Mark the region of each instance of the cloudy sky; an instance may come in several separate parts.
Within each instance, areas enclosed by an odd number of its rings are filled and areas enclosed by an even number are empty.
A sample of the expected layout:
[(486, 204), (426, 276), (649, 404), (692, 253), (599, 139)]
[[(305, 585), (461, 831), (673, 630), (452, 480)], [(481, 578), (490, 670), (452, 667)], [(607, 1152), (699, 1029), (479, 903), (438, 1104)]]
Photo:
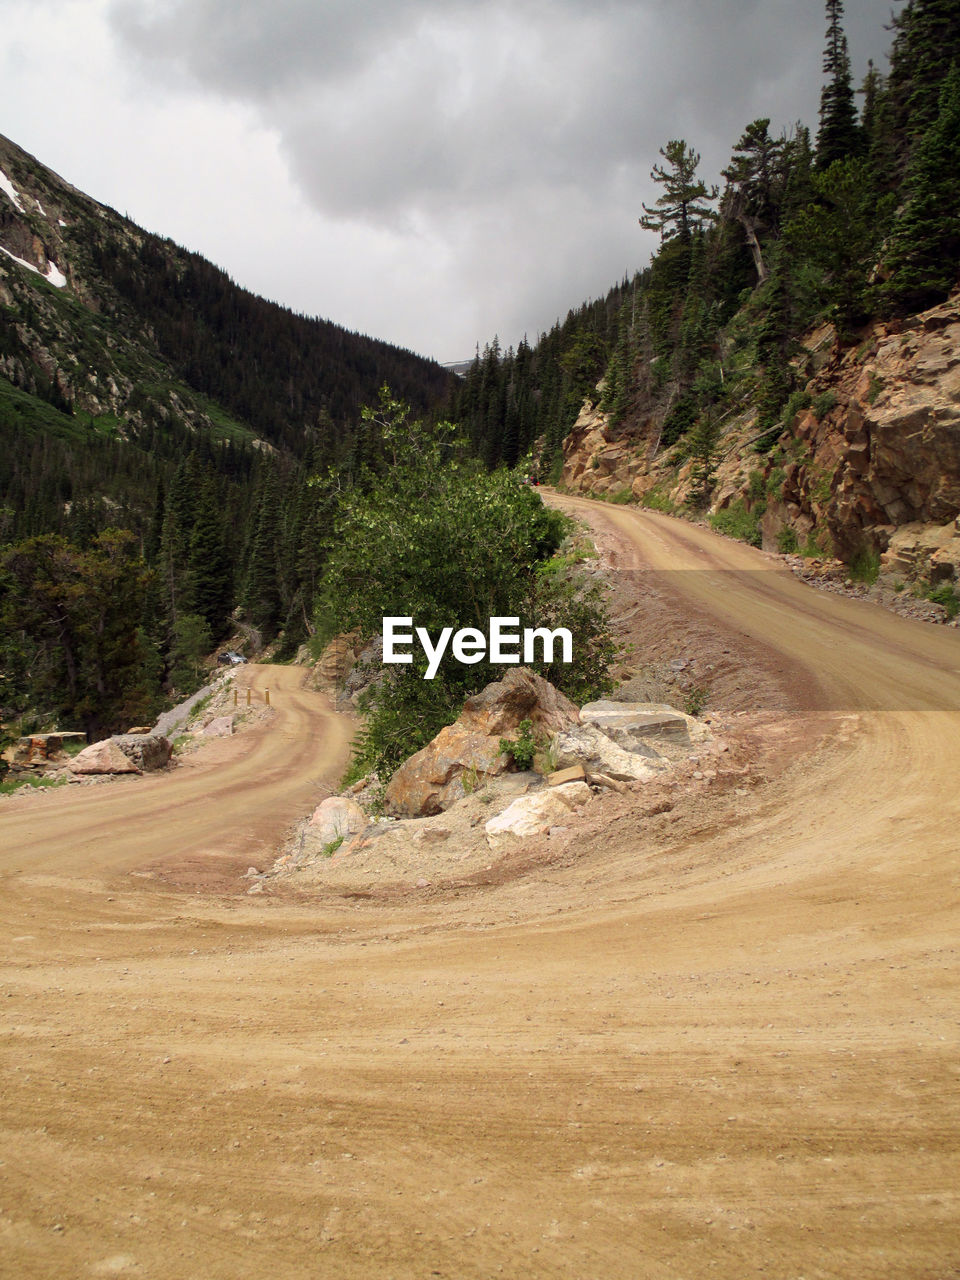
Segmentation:
[[(801, 118), (816, 129), (825, 23), (823, 0), (0, 0), (0, 130), (75, 185), (140, 223), (208, 256), (245, 286), (307, 314), (316, 314), (446, 361), (465, 358), (498, 333), (505, 346), (549, 328), (557, 317), (647, 263), (656, 239), (638, 227), (641, 202), (656, 199), (648, 171), (666, 140), (681, 136), (702, 153), (702, 173), (716, 180), (746, 122), (767, 114), (777, 130)], [(870, 58), (882, 63), (891, 38), (883, 26), (900, 0), (846, 0), (846, 27), (858, 84)]]

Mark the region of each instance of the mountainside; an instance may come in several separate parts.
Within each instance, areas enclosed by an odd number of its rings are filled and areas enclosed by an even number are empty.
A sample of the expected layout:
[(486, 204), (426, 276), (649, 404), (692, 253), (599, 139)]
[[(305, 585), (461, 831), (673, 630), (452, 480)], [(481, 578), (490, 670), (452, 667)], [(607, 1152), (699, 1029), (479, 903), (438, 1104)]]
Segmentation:
[[(736, 532), (768, 550), (808, 550), (813, 555), (836, 554), (850, 561), (865, 550), (884, 552), (902, 525), (948, 525), (960, 512), (960, 296), (908, 319), (873, 324), (857, 347), (838, 349), (832, 328), (809, 333), (793, 373), (801, 389), (774, 445), (758, 453), (758, 408), (750, 403), (724, 421), (717, 441), (708, 514), (723, 528), (727, 512), (737, 521)], [(660, 429), (652, 420), (645, 431), (622, 432), (599, 406), (599, 395), (586, 402), (563, 447), (562, 484), (572, 491), (680, 511), (694, 499), (698, 485), (698, 459), (684, 443), (658, 450)]]
[(311, 615), (336, 501), (376, 456), (375, 431), (362, 414), (385, 385), (429, 418), (457, 379), (437, 363), (256, 298), (203, 258), (144, 230), (78, 191), (9, 141), (0, 137), (0, 725), (81, 725), (92, 738), (151, 718), (166, 697), (197, 687), (206, 654), (231, 634), (245, 636), (251, 654), (279, 636), (288, 654), (313, 630)]
[[(453, 377), (434, 362), (319, 319), (308, 319), (248, 293), (202, 257), (149, 233), (75, 189), (7, 139), (0, 137), (0, 430), (23, 451), (24, 439), (42, 434), (74, 445), (123, 441), (155, 459), (176, 459), (206, 436), (210, 442), (278, 449), (300, 459), (309, 453), (318, 464), (337, 462), (351, 446), (362, 406), (373, 401), (384, 382), (420, 410), (444, 396)], [(94, 492), (99, 471), (108, 498), (124, 501), (109, 481), (109, 465), (86, 468)], [(27, 499), (17, 486), (11, 502), (9, 471), (0, 498), (17, 513)], [(14, 532), (39, 532), (20, 523)]]
[(893, 20), (889, 74), (871, 65), (858, 93), (853, 85), (839, 0), (828, 0), (819, 131), (800, 124), (776, 136), (768, 116), (748, 122), (717, 187), (698, 175), (700, 156), (684, 138), (667, 141), (650, 173), (656, 200), (642, 206), (641, 226), (660, 233), (661, 245), (648, 267), (568, 316), (534, 344), (503, 352), (494, 341), (474, 363), (460, 388), (456, 409), (485, 459), (512, 461), (530, 451), (541, 474), (580, 491), (710, 517), (721, 528), (757, 543), (819, 555), (878, 558), (904, 524), (946, 524), (960, 512), (960, 400), (957, 377), (960, 312), (949, 300), (960, 282), (960, 0), (910, 0)]

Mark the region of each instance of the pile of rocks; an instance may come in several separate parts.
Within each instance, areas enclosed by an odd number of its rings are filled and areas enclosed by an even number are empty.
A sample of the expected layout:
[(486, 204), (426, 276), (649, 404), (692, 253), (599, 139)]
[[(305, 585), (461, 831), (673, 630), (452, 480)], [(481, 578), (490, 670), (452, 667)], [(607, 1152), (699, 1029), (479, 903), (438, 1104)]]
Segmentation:
[[(330, 796), (320, 804), (270, 874), (301, 871), (334, 883), (362, 865), (373, 876), (407, 875), (423, 864), (428, 845), (432, 864), (445, 859), (452, 869), (463, 870), (526, 839), (566, 831), (572, 818), (602, 790), (626, 791), (667, 776), (677, 762), (711, 737), (707, 726), (665, 704), (598, 701), (579, 708), (541, 677), (520, 666), (466, 701), (460, 717), (408, 760), (378, 789), (366, 778), (340, 796)], [(525, 720), (540, 747), (531, 770), (510, 771), (511, 756), (500, 748), (501, 740), (515, 741)], [(377, 792), (382, 802), (382, 816), (371, 817), (365, 804)], [(262, 876), (250, 889), (259, 893)]]

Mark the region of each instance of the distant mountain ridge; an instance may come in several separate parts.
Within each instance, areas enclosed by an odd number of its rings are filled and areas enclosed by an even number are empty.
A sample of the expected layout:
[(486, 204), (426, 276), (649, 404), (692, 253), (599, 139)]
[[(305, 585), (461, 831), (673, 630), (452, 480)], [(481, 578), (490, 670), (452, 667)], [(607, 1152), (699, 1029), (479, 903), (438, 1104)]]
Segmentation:
[(0, 135), (0, 380), (70, 415), (87, 415), (92, 426), (135, 441), (168, 430), (209, 431), (216, 437), (259, 442), (298, 455), (317, 450), (332, 461), (348, 441), (363, 405), (372, 402), (383, 382), (421, 411), (444, 397), (453, 378), (437, 363), (324, 320), (304, 317), (242, 289), (220, 268), (169, 240), (150, 233), (73, 187), (9, 140)]

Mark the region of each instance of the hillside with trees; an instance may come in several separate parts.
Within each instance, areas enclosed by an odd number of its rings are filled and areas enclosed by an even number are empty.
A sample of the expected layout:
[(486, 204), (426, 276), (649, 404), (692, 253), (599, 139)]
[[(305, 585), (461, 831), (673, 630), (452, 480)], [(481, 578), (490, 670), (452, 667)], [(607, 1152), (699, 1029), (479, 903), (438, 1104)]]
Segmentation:
[(761, 455), (771, 452), (792, 419), (793, 397), (803, 390), (809, 373), (797, 359), (804, 333), (829, 323), (841, 350), (859, 342), (872, 321), (901, 319), (944, 300), (958, 283), (960, 254), (960, 0), (911, 0), (893, 20), (888, 73), (871, 65), (859, 87), (854, 86), (840, 0), (828, 0), (819, 123), (815, 132), (802, 122), (777, 132), (768, 116), (747, 122), (716, 187), (703, 178), (696, 146), (684, 139), (667, 140), (650, 174), (656, 197), (643, 204), (639, 224), (660, 234), (660, 247), (648, 267), (614, 286), (604, 298), (580, 306), (536, 341), (503, 351), (496, 339), (478, 354), (450, 406), (489, 465), (511, 464), (532, 450), (544, 476), (560, 479), (563, 445), (586, 396), (598, 399), (614, 435), (637, 444), (647, 459), (717, 434), (714, 425), (749, 408), (754, 414)]
[(386, 382), (428, 416), (448, 393), (454, 377), (436, 363), (321, 319), (304, 317), (250, 294), (204, 258), (144, 230), (69, 185), (9, 141), (0, 137), (0, 538), (2, 638), (0, 717), (60, 718), (98, 735), (148, 717), (166, 694), (195, 685), (201, 657), (239, 625), (258, 643), (284, 633), (287, 653), (309, 634), (327, 510), (307, 478), (332, 472), (348, 486), (367, 449), (361, 412)]

